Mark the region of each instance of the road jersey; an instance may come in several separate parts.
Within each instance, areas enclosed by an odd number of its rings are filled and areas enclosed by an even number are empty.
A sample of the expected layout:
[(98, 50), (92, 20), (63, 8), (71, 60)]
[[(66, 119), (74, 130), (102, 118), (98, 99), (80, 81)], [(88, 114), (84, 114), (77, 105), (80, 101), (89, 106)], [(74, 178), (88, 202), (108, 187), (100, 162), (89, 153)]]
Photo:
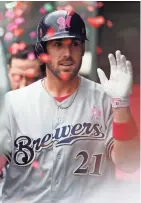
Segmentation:
[(3, 188), (3, 203), (15, 203), (19, 202), (30, 203), (70, 203), (74, 202), (89, 203), (97, 202), (102, 203), (111, 200), (113, 188), (114, 173), (114, 166), (110, 157), (113, 144), (112, 129), (112, 119), (110, 98), (103, 91), (101, 85), (80, 76), (80, 86), (73, 94), (61, 102), (56, 101), (42, 86), (41, 80), (38, 81), (24, 88), (8, 92), (5, 98), (5, 105), (3, 108), (3, 119), (1, 119), (0, 142), (0, 153), (5, 155), (9, 162), (5, 182)]

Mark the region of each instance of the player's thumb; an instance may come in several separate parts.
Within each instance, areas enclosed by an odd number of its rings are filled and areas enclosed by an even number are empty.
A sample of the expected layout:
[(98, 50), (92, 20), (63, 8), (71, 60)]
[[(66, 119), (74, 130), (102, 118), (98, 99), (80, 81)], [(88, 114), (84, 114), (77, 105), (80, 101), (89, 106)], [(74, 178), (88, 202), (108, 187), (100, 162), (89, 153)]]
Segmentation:
[(105, 81), (106, 83), (108, 79), (107, 78), (103, 70), (99, 68), (97, 70), (98, 76), (102, 85), (104, 85)]

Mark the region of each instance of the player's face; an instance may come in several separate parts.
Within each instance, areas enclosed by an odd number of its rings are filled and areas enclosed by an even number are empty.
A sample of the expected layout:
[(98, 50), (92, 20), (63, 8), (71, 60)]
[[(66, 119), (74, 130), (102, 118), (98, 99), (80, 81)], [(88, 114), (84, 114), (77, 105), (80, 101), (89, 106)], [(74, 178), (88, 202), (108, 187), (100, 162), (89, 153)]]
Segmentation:
[(11, 64), (8, 69), (8, 74), (12, 90), (18, 89), (26, 86), (32, 83), (41, 78), (41, 73), (40, 66), (38, 60), (34, 60), (20, 59), (13, 58)]
[(73, 79), (78, 73), (80, 69), (82, 61), (82, 57), (84, 54), (85, 45), (82, 41), (74, 39), (64, 39), (62, 40), (53, 40), (48, 42), (47, 45), (47, 51), (50, 56), (51, 60), (47, 63), (47, 67), (57, 78), (62, 80), (69, 81)]

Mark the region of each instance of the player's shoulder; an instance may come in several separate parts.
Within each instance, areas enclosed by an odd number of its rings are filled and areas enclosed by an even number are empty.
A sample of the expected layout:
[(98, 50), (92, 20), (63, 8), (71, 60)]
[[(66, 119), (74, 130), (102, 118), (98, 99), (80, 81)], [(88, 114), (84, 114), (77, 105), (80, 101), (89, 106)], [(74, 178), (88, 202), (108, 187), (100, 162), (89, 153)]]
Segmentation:
[(82, 88), (86, 89), (90, 91), (98, 91), (102, 93), (104, 93), (103, 89), (101, 84), (98, 83), (86, 78), (82, 76), (81, 77), (81, 84)]
[(81, 77), (81, 83), (82, 89), (81, 87), (82, 93), (82, 95), (86, 95), (84, 96), (89, 100), (91, 99), (92, 101), (94, 98), (97, 103), (100, 103), (100, 101), (103, 102), (104, 106), (105, 104), (105, 108), (107, 108), (107, 105), (111, 105), (110, 98), (105, 92), (103, 89), (102, 85), (96, 82), (90, 80), (83, 77)]

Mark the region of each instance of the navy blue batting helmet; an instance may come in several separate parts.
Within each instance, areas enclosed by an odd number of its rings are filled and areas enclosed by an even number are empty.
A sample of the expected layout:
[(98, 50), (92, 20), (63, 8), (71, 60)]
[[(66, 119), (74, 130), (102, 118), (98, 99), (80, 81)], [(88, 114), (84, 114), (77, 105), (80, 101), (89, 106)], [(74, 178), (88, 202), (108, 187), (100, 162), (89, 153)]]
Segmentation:
[(72, 38), (84, 40), (88, 40), (86, 35), (86, 31), (85, 24), (82, 18), (75, 12), (69, 12), (66, 10), (60, 10), (47, 14), (44, 16), (43, 16), (38, 25), (37, 30), (37, 40), (35, 48), (38, 57), (41, 53), (45, 53), (43, 44), (48, 41), (58, 39)]

